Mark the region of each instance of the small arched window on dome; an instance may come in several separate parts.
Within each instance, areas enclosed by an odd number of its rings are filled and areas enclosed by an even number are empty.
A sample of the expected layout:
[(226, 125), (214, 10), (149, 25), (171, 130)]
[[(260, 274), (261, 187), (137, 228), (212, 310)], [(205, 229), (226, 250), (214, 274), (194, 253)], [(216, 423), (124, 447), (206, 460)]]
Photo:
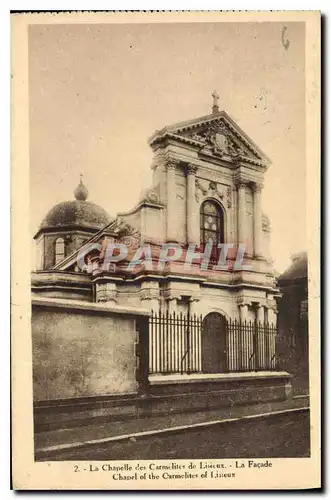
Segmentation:
[(57, 264), (63, 260), (65, 256), (65, 242), (63, 238), (61, 237), (55, 241), (55, 264)]
[(200, 239), (202, 250), (208, 242), (213, 244), (210, 262), (217, 263), (219, 258), (220, 250), (218, 247), (218, 243), (224, 243), (224, 216), (222, 207), (215, 201), (211, 200), (207, 200), (202, 203), (200, 210)]

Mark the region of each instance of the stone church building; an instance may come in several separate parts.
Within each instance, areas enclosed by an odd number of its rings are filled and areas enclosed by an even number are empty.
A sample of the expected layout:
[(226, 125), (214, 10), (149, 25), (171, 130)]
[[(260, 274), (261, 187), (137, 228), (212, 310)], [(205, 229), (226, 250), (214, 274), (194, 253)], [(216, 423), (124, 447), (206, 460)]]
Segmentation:
[[(40, 307), (49, 310), (56, 306), (68, 315), (75, 310), (112, 311), (117, 314), (143, 311), (157, 315), (154, 325), (159, 344), (157, 357), (167, 357), (167, 369), (157, 367), (151, 358), (156, 338), (150, 333), (149, 341), (150, 359), (150, 373), (184, 374), (194, 379), (200, 373), (223, 373), (221, 358), (227, 348), (227, 373), (254, 371), (264, 379), (269, 374), (275, 387), (276, 370), (271, 377), (270, 370), (277, 367), (269, 359), (275, 359), (275, 341), (263, 340), (262, 330), (257, 350), (268, 351), (269, 361), (265, 366), (262, 354), (259, 365), (251, 365), (251, 360), (257, 356), (253, 337), (249, 337), (240, 354), (235, 350), (240, 338), (240, 327), (232, 330), (232, 348), (221, 347), (223, 354), (214, 354), (222, 343), (219, 332), (209, 337), (209, 345), (202, 345), (212, 329), (221, 330), (229, 322), (276, 326), (277, 312), (276, 300), (279, 295), (269, 249), (270, 221), (262, 211), (261, 198), (265, 174), (271, 161), (244, 131), (223, 111), (218, 108), (218, 97), (215, 93), (212, 112), (208, 115), (174, 124), (157, 131), (150, 137), (149, 144), (154, 154), (152, 186), (144, 191), (138, 202), (132, 209), (113, 218), (108, 215), (105, 210), (88, 199), (88, 191), (82, 179), (74, 192), (74, 200), (62, 202), (51, 209), (42, 222), (35, 237), (38, 257), (37, 269), (32, 275), (32, 297), (36, 312), (35, 327), (40, 334)], [(187, 337), (186, 351), (192, 356), (191, 371), (183, 361), (184, 356), (176, 357), (180, 341), (173, 332), (160, 338), (162, 318), (174, 317), (174, 322), (189, 316), (197, 320), (201, 317), (202, 327), (193, 342)], [(166, 263), (161, 270), (157, 265), (163, 243), (179, 244), (184, 252), (193, 244), (202, 252), (208, 242), (214, 243), (210, 264), (205, 268), (200, 267), (199, 259), (193, 259), (190, 267), (185, 266), (184, 257)], [(237, 268), (231, 265), (219, 271), (213, 267), (219, 256), (217, 244), (245, 244), (244, 266)], [(97, 250), (94, 244), (102, 245), (106, 242), (122, 242), (128, 249), (128, 255), (114, 266), (105, 264), (102, 250)], [(153, 266), (129, 266), (130, 257), (142, 246), (148, 244), (150, 244)], [(108, 387), (93, 390), (93, 394), (109, 392)], [(48, 395), (42, 394), (39, 399), (55, 398), (51, 389)], [(75, 396), (87, 394), (86, 389), (70, 393)], [(79, 266), (79, 259), (83, 254), (86, 267)], [(184, 331), (189, 329), (189, 321), (184, 321)], [(169, 354), (160, 354), (165, 349)], [(282, 385), (286, 377), (283, 372)], [(39, 345), (38, 356), (42, 355)]]
[[(38, 267), (33, 279), (33, 292), (40, 295), (135, 306), (149, 309), (187, 310), (189, 302), (192, 311), (205, 315), (213, 310), (228, 317), (275, 322), (277, 289), (269, 249), (270, 222), (262, 211), (261, 198), (265, 173), (270, 163), (268, 158), (228, 115), (214, 104), (212, 114), (166, 127), (154, 133), (148, 142), (154, 153), (152, 187), (146, 190), (136, 206), (126, 213), (120, 213), (114, 220), (99, 206), (87, 200), (88, 190), (81, 181), (74, 194), (75, 200), (61, 203), (52, 208), (43, 220), (35, 237), (38, 255)], [(130, 241), (129, 235), (135, 235), (140, 244), (150, 242), (155, 249), (165, 242), (175, 242), (185, 247), (190, 244), (202, 245), (211, 240), (215, 243), (246, 243), (245, 261), (249, 270), (201, 271), (197, 261), (188, 274), (180, 261), (168, 266), (162, 273), (143, 269), (130, 274), (117, 266), (116, 273), (95, 267), (91, 276), (77, 272), (77, 252), (85, 242), (101, 241), (104, 236), (113, 241)]]

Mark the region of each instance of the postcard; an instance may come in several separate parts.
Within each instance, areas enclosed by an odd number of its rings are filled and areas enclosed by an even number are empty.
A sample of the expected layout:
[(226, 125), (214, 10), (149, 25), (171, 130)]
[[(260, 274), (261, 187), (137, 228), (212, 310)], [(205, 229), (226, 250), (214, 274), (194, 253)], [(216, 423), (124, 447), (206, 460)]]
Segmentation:
[(320, 487), (320, 286), (319, 282), (320, 146), (320, 12), (314, 11), (268, 12), (134, 12), (15, 13), (11, 15), (12, 161), (12, 488), (19, 490), (213, 490), (308, 489)]

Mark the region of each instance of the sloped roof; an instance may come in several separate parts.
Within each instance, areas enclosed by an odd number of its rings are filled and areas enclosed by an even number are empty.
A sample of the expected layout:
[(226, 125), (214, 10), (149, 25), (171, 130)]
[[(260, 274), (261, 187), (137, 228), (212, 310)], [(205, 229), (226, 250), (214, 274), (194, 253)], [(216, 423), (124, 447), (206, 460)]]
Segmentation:
[(292, 256), (292, 263), (289, 267), (284, 273), (279, 276), (278, 281), (280, 282), (291, 281), (304, 278), (307, 278), (308, 274), (307, 252), (301, 252)]

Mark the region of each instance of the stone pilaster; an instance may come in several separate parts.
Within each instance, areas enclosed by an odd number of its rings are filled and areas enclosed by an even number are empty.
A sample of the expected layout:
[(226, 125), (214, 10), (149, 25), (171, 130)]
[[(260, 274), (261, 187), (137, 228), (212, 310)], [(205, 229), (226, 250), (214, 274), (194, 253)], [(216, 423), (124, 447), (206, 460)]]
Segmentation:
[(277, 312), (276, 308), (272, 307), (273, 308), (268, 308), (268, 323), (274, 326), (276, 326), (277, 322)]
[(177, 301), (181, 299), (181, 298), (180, 294), (171, 292), (169, 294), (169, 291), (166, 295), (167, 305), (167, 307), (169, 314), (173, 314), (173, 312), (177, 313)]
[(248, 318), (248, 305), (246, 304), (241, 304), (239, 305), (240, 315), (240, 320), (243, 321), (247, 320)]
[(190, 314), (192, 315), (197, 314), (195, 315), (199, 316), (199, 307), (200, 297), (198, 296), (192, 295), (189, 299), (189, 306)]
[(257, 310), (257, 318), (256, 318), (259, 323), (264, 324), (265, 319), (264, 310), (264, 306), (260, 305), (258, 305)]
[(142, 308), (143, 307), (150, 310), (155, 312), (153, 313), (158, 313), (160, 308), (160, 301), (159, 282), (141, 282), (140, 296)]
[(186, 206), (187, 228), (187, 244), (198, 244), (200, 239), (199, 234), (199, 223), (198, 210), (196, 198), (196, 177), (197, 167), (192, 164), (187, 164), (187, 195)]
[(254, 210), (253, 214), (254, 234), (254, 257), (260, 260), (263, 256), (262, 243), (262, 216), (261, 201), (261, 197), (262, 185), (255, 183), (252, 188), (253, 192), (253, 210)]
[(140, 224), (141, 232), (140, 243), (143, 245), (145, 242), (147, 238), (146, 223), (146, 207), (144, 206), (141, 207), (140, 216)]
[(244, 181), (240, 181), (237, 183), (238, 201), (238, 205), (237, 209), (238, 215), (238, 227), (237, 236), (238, 240), (237, 243), (240, 244), (245, 243), (246, 231), (245, 232), (246, 220), (246, 184)]
[(277, 320), (277, 314), (278, 312), (277, 307), (277, 303), (275, 298), (273, 297), (268, 297), (267, 304), (266, 303), (267, 308), (266, 311), (267, 315), (267, 319), (268, 323), (273, 325), (276, 326)]
[(178, 242), (178, 238), (177, 219), (178, 219), (176, 207), (176, 169), (178, 162), (172, 159), (168, 159), (166, 162), (167, 174), (167, 238), (167, 242)]
[(108, 282), (96, 282), (96, 286), (95, 284), (96, 290), (96, 302), (103, 302), (107, 303), (111, 305), (116, 305), (117, 301), (117, 288), (116, 283)]
[[(241, 354), (239, 363), (241, 367), (244, 371), (249, 369), (249, 361), (248, 340), (248, 336), (246, 332), (246, 339), (242, 338), (241, 332), (237, 332), (235, 340), (237, 344), (239, 351)], [(243, 323), (248, 320), (248, 303), (242, 303), (239, 305), (240, 317), (240, 321)]]
[(267, 366), (265, 357), (266, 349), (266, 344), (267, 340), (265, 331), (264, 327), (266, 318), (265, 317), (265, 308), (264, 304), (259, 303), (257, 307), (256, 315), (257, 323), (257, 329), (256, 333), (257, 337), (257, 345), (259, 346), (255, 353), (256, 357), (255, 356), (255, 361), (259, 368), (263, 368)]

